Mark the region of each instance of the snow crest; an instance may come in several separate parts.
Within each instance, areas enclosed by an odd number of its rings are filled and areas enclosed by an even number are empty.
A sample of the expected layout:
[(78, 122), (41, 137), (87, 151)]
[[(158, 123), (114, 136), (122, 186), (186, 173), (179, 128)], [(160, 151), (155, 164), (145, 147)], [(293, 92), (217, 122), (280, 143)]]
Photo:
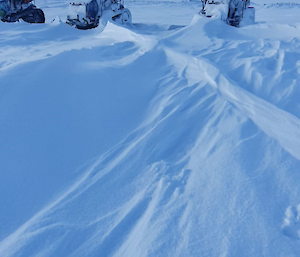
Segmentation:
[[(138, 256), (158, 257), (173, 256), (226, 256), (230, 257), (277, 256), (298, 256), (300, 248), (299, 202), (300, 158), (300, 71), (299, 57), (300, 27), (297, 23), (274, 23), (260, 21), (267, 10), (276, 11), (277, 5), (256, 4), (258, 19), (256, 24), (239, 28), (229, 27), (215, 16), (209, 19), (196, 14), (187, 25), (182, 9), (192, 13), (200, 3), (190, 2), (132, 2), (128, 4), (134, 16), (135, 8), (145, 7), (145, 13), (165, 23), (159, 24), (144, 23), (140, 15), (131, 26), (121, 27), (111, 23), (93, 30), (79, 31), (64, 24), (60, 18), (41, 26), (22, 23), (12, 24), (0, 23), (0, 92), (0, 193), (1, 208), (0, 217), (0, 256), (9, 257), (26, 256)], [(170, 24), (171, 19), (158, 16), (157, 7), (177, 10), (178, 23)], [(66, 3), (45, 2), (46, 15), (55, 17), (48, 4), (61, 13)], [(298, 5), (290, 5), (289, 12), (297, 12)]]

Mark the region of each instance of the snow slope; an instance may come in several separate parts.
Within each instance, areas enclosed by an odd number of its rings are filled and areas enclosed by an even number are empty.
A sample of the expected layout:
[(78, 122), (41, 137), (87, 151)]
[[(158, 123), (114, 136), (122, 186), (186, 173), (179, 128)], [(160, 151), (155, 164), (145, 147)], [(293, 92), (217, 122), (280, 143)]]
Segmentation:
[(79, 31), (64, 24), (67, 1), (36, 2), (46, 13), (46, 25), (35, 25), (24, 23), (0, 24), (0, 238), (0, 256), (138, 256), (210, 256), (244, 257), (263, 256), (299, 257), (300, 245), (300, 101), (300, 33), (299, 2), (282, 1), (279, 5), (272, 1), (254, 1), (257, 23), (239, 29), (228, 26), (217, 18), (206, 19), (196, 14), (202, 4), (198, 2), (128, 1), (125, 5), (132, 11), (134, 25), (122, 27), (110, 23), (105, 27), (87, 31)]

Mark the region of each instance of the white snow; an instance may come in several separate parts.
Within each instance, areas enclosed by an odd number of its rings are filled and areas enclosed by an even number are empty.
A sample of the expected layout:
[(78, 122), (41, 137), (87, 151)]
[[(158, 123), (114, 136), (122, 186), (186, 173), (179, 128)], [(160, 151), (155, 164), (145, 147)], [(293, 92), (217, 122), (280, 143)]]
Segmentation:
[(111, 23), (91, 30), (80, 31), (65, 24), (69, 1), (36, 0), (36, 5), (45, 11), (46, 24), (10, 23), (0, 22), (0, 257), (59, 256), (125, 257), (254, 257), (299, 257), (300, 247), (300, 31), (299, 0), (289, 1), (257, 0), (252, 2), (256, 12), (256, 23), (238, 28), (228, 26), (217, 17), (205, 18), (198, 15), (201, 5), (200, 1), (126, 1), (125, 6), (132, 12), (133, 25), (124, 27)]

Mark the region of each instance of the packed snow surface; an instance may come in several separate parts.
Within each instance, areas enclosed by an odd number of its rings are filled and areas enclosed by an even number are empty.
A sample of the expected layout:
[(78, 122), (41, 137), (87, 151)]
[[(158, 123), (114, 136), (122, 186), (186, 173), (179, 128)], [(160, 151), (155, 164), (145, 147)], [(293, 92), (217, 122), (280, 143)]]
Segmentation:
[(256, 11), (256, 23), (238, 28), (228, 26), (217, 17), (206, 18), (196, 14), (201, 8), (200, 1), (126, 1), (125, 6), (132, 11), (133, 24), (124, 28), (112, 23), (91, 30), (81, 31), (64, 24), (68, 10), (68, 1), (37, 0), (36, 5), (44, 10), (47, 24), (0, 23), (0, 257), (54, 257), (109, 257), (259, 257), (299, 257), (300, 247), (300, 1), (252, 1)]

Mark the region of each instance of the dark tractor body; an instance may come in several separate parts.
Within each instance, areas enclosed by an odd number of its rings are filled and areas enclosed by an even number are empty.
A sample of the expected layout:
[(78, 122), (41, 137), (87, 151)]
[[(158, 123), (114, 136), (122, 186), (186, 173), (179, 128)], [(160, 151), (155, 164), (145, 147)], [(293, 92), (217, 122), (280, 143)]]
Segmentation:
[(32, 2), (32, 0), (0, 0), (0, 19), (4, 22), (15, 22), (20, 20), (21, 19), (29, 23), (45, 23), (45, 16), (43, 11), (35, 6)]

